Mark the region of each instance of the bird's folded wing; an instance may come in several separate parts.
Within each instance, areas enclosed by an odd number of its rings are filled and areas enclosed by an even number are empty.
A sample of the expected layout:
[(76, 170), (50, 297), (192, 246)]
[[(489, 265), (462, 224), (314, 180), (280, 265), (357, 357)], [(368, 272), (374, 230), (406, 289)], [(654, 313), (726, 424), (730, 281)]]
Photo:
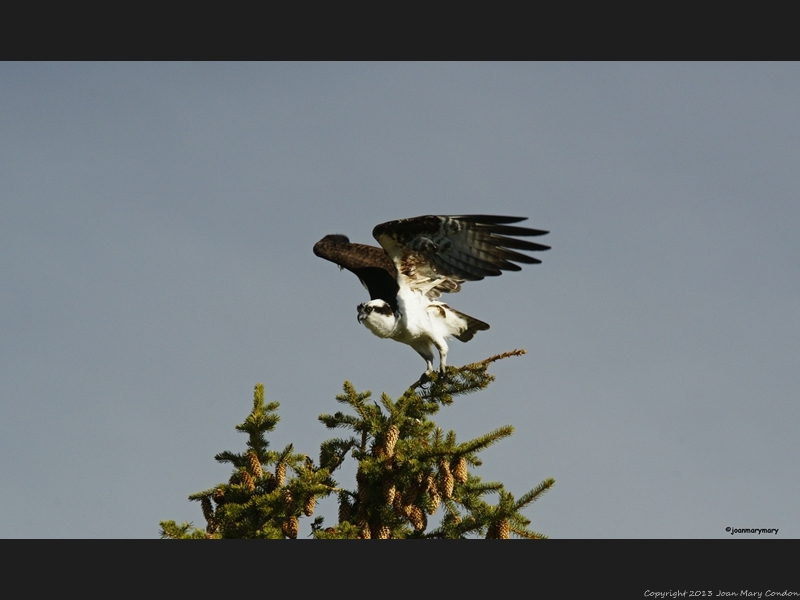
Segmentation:
[(382, 248), (367, 245), (351, 243), (346, 236), (339, 234), (333, 234), (326, 236), (314, 245), (313, 250), (314, 254), (356, 274), (364, 286), (369, 292), (372, 300), (381, 299), (396, 307), (396, 298), (398, 287), (394, 265)]

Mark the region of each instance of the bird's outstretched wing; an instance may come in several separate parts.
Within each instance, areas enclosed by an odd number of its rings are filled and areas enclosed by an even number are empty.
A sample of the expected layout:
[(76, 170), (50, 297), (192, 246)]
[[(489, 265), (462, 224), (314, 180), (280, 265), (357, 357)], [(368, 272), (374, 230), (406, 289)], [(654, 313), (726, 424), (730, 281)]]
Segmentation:
[(348, 237), (340, 234), (332, 234), (324, 237), (314, 245), (313, 251), (315, 255), (335, 263), (342, 269), (347, 269), (356, 275), (370, 294), (371, 300), (382, 299), (389, 303), (396, 311), (398, 286), (395, 266), (382, 248), (360, 244), (350, 243)]
[(441, 216), (429, 215), (383, 223), (374, 228), (373, 235), (385, 250), (400, 275), (399, 281), (414, 289), (421, 289), (434, 299), (442, 292), (458, 292), (462, 282), (480, 280), (488, 276), (499, 276), (504, 270), (517, 271), (522, 268), (516, 263), (535, 264), (542, 261), (519, 251), (544, 251), (550, 247), (517, 238), (544, 235), (547, 231), (509, 225), (526, 219), (522, 217), (479, 215)]

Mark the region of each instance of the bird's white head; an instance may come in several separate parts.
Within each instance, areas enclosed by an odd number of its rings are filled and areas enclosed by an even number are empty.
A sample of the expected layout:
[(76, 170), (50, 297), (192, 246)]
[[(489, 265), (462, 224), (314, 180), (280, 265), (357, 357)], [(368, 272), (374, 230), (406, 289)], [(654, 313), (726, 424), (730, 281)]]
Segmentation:
[(385, 338), (391, 337), (396, 327), (396, 317), (390, 305), (385, 301), (381, 299), (377, 299), (365, 303), (359, 304), (357, 308), (358, 314), (358, 321), (363, 324), (378, 337)]

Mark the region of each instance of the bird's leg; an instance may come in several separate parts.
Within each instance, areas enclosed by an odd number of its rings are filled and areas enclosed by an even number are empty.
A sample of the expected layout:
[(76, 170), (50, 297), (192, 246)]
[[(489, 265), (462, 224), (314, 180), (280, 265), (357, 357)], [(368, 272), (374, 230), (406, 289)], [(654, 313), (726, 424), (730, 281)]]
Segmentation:
[(434, 356), (429, 345), (425, 344), (426, 345), (412, 345), (412, 347), (426, 362), (426, 370), (424, 374), (423, 373), (423, 378), (428, 375), (434, 372), (433, 363)]
[(443, 374), (446, 372), (446, 359), (448, 352), (448, 345), (444, 340), (436, 341), (433, 342), (439, 352), (440, 357), (439, 372)]
[(426, 361), (427, 366), (426, 370), (414, 384), (412, 384), (411, 388), (415, 388), (420, 387), (427, 383), (431, 381), (431, 377), (435, 374), (432, 361), (434, 356), (431, 353), (429, 357), (418, 351), (423, 357)]

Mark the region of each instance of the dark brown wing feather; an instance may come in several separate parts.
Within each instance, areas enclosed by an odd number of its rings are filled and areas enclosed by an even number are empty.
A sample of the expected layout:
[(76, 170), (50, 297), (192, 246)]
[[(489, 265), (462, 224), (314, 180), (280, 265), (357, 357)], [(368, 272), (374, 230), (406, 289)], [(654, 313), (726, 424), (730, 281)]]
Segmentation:
[(394, 263), (396, 268), (406, 279), (411, 287), (424, 287), (427, 283), (443, 277), (447, 280), (437, 286), (436, 291), (458, 291), (461, 282), (480, 280), (488, 276), (499, 276), (504, 270), (517, 271), (522, 268), (516, 263), (535, 264), (542, 261), (519, 251), (545, 251), (550, 247), (517, 238), (544, 235), (547, 231), (508, 225), (525, 220), (525, 217), (514, 217), (485, 215), (437, 216), (430, 215), (388, 222), (374, 227), (373, 234)]
[(313, 251), (315, 255), (330, 261), (352, 272), (358, 277), (368, 290), (372, 300), (383, 299), (392, 306), (393, 310), (397, 310), (396, 298), (398, 290), (398, 284), (396, 278), (396, 271), (394, 265), (382, 248), (360, 244), (350, 243), (346, 236), (338, 234), (326, 236), (314, 245)]

